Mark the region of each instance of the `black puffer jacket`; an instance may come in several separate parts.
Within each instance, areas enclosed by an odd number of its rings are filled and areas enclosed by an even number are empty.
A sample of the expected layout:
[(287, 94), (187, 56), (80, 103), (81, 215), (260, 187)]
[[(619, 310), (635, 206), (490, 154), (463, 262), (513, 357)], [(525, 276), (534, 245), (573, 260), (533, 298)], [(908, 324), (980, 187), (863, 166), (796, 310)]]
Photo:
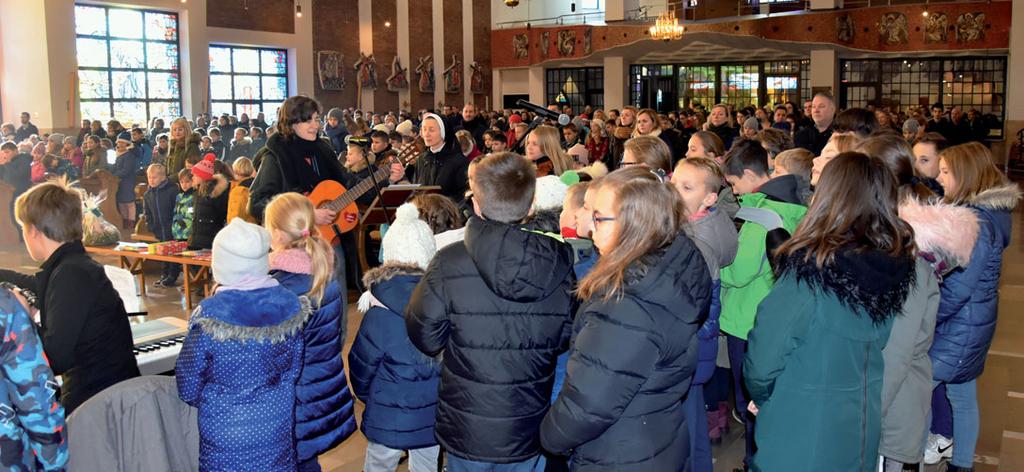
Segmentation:
[(688, 464), (689, 440), (682, 407), (697, 361), (697, 321), (707, 312), (710, 303), (711, 281), (704, 259), (690, 239), (681, 233), (669, 247), (638, 259), (627, 271), (624, 297), (620, 300), (601, 301), (600, 296), (584, 302), (577, 315), (565, 382), (560, 394), (541, 425), (541, 439), (545, 449), (557, 453), (573, 451), (572, 470), (603, 471), (680, 471)]
[(529, 459), (540, 452), (539, 425), (548, 409), (557, 355), (567, 349), (571, 329), (570, 322), (573, 254), (569, 246), (555, 239), (520, 227), (474, 218), (467, 223), (464, 244), (454, 244), (438, 252), (413, 294), (405, 312), (409, 338), (418, 349), (431, 357), (443, 352), (435, 435), (442, 446), (456, 456), (475, 461), (506, 463)]
[(194, 199), (194, 206), (192, 232), (188, 242), (189, 249), (211, 249), (216, 234), (225, 227), (228, 205), (230, 184), (225, 176), (218, 174), (213, 175), (212, 189), (208, 195), (203, 196), (196, 192)]

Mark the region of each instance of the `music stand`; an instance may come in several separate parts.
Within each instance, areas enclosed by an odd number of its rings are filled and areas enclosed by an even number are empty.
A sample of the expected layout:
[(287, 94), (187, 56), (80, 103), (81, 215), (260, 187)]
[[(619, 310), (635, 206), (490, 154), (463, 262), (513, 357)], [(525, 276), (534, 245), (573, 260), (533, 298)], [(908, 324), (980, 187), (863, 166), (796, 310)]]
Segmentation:
[(387, 224), (393, 220), (398, 207), (410, 199), (414, 194), (433, 193), (440, 193), (441, 186), (431, 186), (415, 184), (395, 184), (384, 188), (365, 211), (361, 218), (357, 238), (357, 245), (361, 267), (364, 272), (368, 269), (365, 250), (366, 244), (366, 233), (364, 229), (366, 225), (378, 225)]

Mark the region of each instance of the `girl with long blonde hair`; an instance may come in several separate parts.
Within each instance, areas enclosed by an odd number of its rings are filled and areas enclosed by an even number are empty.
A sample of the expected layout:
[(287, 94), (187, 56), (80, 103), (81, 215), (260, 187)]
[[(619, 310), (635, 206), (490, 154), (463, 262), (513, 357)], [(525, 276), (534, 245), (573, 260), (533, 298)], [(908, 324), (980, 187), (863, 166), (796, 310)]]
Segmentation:
[(567, 171), (573, 169), (571, 158), (562, 149), (560, 143), (560, 135), (557, 128), (541, 124), (528, 135), (525, 150), (525, 156), (537, 166), (539, 177), (553, 174), (558, 176)]
[(356, 426), (353, 414), (353, 398), (348, 387), (341, 355), (341, 347), (345, 340), (347, 305), (346, 291), (333, 278), (333, 252), (328, 242), (321, 237), (315, 224), (314, 208), (311, 202), (301, 194), (290, 192), (276, 195), (267, 206), (264, 215), (264, 225), (271, 234), (271, 248), (270, 261), (271, 275), (283, 286), (298, 295), (307, 295), (314, 308), (303, 328), (304, 348), (303, 366), (316, 366), (309, 369), (303, 368), (296, 383), (295, 436), (300, 470), (308, 470), (302, 464), (315, 465), (317, 456), (336, 446), (355, 431)]

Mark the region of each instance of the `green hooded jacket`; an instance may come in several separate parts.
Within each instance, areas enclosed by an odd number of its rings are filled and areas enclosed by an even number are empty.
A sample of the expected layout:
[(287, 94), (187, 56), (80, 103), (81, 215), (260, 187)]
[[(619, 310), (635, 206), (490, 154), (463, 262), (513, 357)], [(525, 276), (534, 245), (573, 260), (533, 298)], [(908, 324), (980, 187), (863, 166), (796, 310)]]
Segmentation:
[[(792, 235), (808, 209), (801, 202), (799, 195), (799, 184), (794, 176), (788, 175), (773, 179), (764, 184), (758, 192), (740, 196), (740, 211), (736, 218), (753, 217), (744, 222), (738, 234), (738, 250), (733, 263), (721, 269), (721, 298), (722, 310), (720, 320), (721, 330), (728, 334), (745, 340), (754, 323), (757, 307), (768, 294), (775, 281), (766, 246), (770, 227), (784, 229), (787, 234)], [(762, 219), (772, 220), (773, 216), (775, 221), (766, 226)], [(750, 209), (768, 210), (751, 214)]]

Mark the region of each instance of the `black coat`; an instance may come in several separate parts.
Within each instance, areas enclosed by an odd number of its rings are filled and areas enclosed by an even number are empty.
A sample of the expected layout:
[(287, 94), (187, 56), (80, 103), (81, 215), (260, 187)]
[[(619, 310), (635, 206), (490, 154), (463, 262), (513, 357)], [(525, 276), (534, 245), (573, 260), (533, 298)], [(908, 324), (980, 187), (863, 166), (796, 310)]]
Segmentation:
[(415, 290), (405, 311), (407, 331), (411, 342), (426, 355), (434, 356), (443, 351), (435, 435), (441, 445), (455, 456), (475, 461), (505, 463), (527, 460), (540, 452), (539, 425), (549, 406), (557, 355), (568, 348), (572, 307), (573, 255), (570, 246), (551, 237), (514, 226), (473, 217), (467, 224), (464, 244), (452, 244), (437, 253)]
[(819, 156), (833, 134), (833, 129), (831, 125), (823, 132), (819, 132), (816, 126), (811, 125), (798, 131), (794, 136), (794, 143), (795, 147), (805, 149), (811, 152), (816, 156)]
[(104, 389), (123, 380), (139, 376), (139, 372), (133, 352), (132, 334), (123, 302), (107, 277), (104, 268), (89, 257), (80, 241), (72, 241), (61, 246), (41, 265), (41, 270), (33, 277), (6, 270), (0, 270), (0, 280), (34, 291), (38, 296), (38, 307), (41, 314), (40, 336), (51, 367), (56, 375), (63, 375), (61, 402), (69, 416), (81, 404)]
[(454, 142), (448, 140), (439, 152), (427, 151), (414, 164), (406, 169), (407, 175), (411, 174), (410, 179), (413, 183), (424, 185), (436, 185), (441, 187), (441, 193), (456, 202), (462, 201), (465, 197), (465, 193), (468, 188), (468, 171), (469, 159), (459, 151)]
[(159, 241), (166, 241), (173, 240), (172, 227), (176, 198), (179, 192), (179, 186), (167, 178), (162, 185), (148, 189), (143, 197), (146, 222), (149, 229)]
[(16, 198), (27, 190), (31, 185), (31, 165), (33, 160), (31, 155), (26, 153), (18, 153), (7, 164), (0, 166), (0, 179), (13, 187), (14, 189), (13, 197)]
[(455, 127), (455, 130), (466, 130), (473, 136), (477, 149), (485, 149), (483, 135), (489, 128), (486, 119), (479, 115), (472, 120), (468, 121), (463, 121), (461, 114), (457, 119), (458, 122)]
[(204, 196), (197, 192), (194, 197), (194, 206), (192, 230), (188, 245), (189, 249), (212, 249), (213, 240), (218, 232), (225, 226), (228, 207), (230, 184), (225, 177), (219, 174), (214, 174), (213, 188), (209, 194)]
[(16, 129), (14, 141), (18, 143), (28, 138), (33, 135), (39, 135), (38, 128), (30, 122), (20, 126)]
[(545, 449), (557, 453), (572, 452), (573, 470), (629, 471), (678, 471), (686, 469), (690, 449), (682, 402), (688, 391), (697, 362), (699, 321), (710, 309), (711, 279), (703, 257), (690, 239), (681, 233), (667, 249), (644, 256), (627, 269), (624, 297), (605, 301), (596, 296), (585, 302), (577, 314), (564, 387), (541, 425), (541, 439)]
[[(249, 213), (258, 220), (262, 221), (265, 207), (274, 196), (286, 192), (310, 193), (322, 180), (333, 180), (343, 184), (346, 180), (346, 173), (327, 140), (321, 139), (309, 145), (312, 151), (310, 156), (298, 156), (302, 153), (296, 143), (301, 138), (284, 136), (280, 133), (275, 133), (268, 140), (264, 149), (260, 151), (258, 170), (250, 190)], [(312, 165), (306, 164), (304, 157), (312, 158)]]

